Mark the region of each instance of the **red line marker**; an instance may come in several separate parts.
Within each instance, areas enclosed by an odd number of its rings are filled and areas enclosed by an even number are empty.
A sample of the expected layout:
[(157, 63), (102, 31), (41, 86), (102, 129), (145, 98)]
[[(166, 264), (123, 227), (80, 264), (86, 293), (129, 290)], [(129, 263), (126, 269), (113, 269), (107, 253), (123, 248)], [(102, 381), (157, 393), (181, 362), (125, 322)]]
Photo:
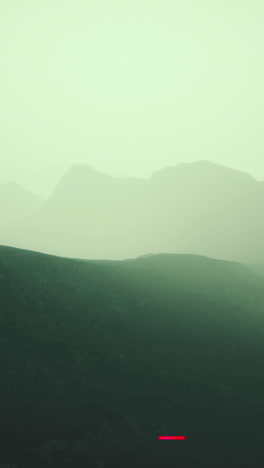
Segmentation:
[(158, 436), (158, 439), (161, 440), (167, 440), (165, 439), (172, 440), (186, 440), (186, 436)]

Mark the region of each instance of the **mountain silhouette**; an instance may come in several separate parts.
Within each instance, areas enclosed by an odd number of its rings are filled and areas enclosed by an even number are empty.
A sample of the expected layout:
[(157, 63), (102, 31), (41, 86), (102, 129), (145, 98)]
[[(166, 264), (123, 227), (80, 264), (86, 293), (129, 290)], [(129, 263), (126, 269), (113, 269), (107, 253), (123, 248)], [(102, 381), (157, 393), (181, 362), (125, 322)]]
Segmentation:
[[(263, 375), (264, 281), (242, 264), (189, 255), (164, 254), (145, 256), (124, 261), (81, 260), (58, 257), (2, 246), (0, 250), (0, 343), (1, 355), (0, 420), (1, 444), (0, 466), (34, 467), (39, 466), (110, 467), (165, 466), (238, 466), (244, 462), (255, 468), (263, 458), (263, 436), (262, 429), (264, 380)], [(187, 435), (188, 445), (164, 446), (157, 442), (157, 436), (170, 435)]]
[(262, 243), (264, 232), (264, 219), (261, 215), (264, 199), (264, 183), (256, 180), (248, 174), (206, 161), (201, 161), (190, 164), (181, 164), (155, 172), (150, 179), (118, 178), (103, 174), (86, 165), (76, 165), (71, 167), (61, 180), (53, 194), (41, 207), (35, 215), (1, 234), (0, 243), (63, 256), (100, 259), (125, 259), (146, 254), (164, 252), (187, 253), (246, 263), (264, 263), (264, 254)]
[(41, 198), (34, 194), (30, 192), (25, 190), (13, 181), (4, 184), (0, 184), (0, 210), (1, 214), (0, 219), (0, 227), (11, 225), (15, 224), (22, 219), (32, 215), (38, 211), (41, 206), (42, 202)]

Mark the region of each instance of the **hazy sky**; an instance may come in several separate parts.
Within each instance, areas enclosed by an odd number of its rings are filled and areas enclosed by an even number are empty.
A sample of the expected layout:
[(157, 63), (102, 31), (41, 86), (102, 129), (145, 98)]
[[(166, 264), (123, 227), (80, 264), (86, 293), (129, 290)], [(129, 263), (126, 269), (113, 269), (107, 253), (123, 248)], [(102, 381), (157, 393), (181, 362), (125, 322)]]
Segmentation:
[(262, 0), (66, 0), (0, 0), (0, 159), (0, 183), (13, 179), (38, 193), (47, 194), (71, 164), (86, 162), (101, 171), (118, 176), (129, 175), (147, 177), (153, 171), (169, 165), (205, 159), (249, 172), (258, 179), (264, 179), (263, 107), (264, 103), (264, 31), (263, 24), (264, 4)]

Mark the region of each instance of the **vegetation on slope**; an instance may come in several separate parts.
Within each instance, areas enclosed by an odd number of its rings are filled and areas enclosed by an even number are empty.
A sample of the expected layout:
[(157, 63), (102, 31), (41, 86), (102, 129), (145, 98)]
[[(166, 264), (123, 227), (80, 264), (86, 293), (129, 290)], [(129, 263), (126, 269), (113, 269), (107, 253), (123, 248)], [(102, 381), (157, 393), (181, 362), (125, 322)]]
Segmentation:
[[(250, 466), (257, 466), (257, 460), (261, 458), (263, 440), (261, 419), (264, 414), (263, 396), (264, 384), (262, 375), (264, 326), (264, 284), (262, 279), (240, 264), (191, 255), (152, 255), (125, 261), (84, 261), (57, 257), (0, 246), (0, 355), (2, 376), (0, 389), (1, 467), (92, 467), (145, 466), (149, 463), (158, 467), (171, 462), (176, 466), (193, 466), (199, 462), (212, 467), (216, 463), (247, 461)], [(187, 435), (187, 440), (165, 445), (156, 438), (162, 431), (170, 435)]]

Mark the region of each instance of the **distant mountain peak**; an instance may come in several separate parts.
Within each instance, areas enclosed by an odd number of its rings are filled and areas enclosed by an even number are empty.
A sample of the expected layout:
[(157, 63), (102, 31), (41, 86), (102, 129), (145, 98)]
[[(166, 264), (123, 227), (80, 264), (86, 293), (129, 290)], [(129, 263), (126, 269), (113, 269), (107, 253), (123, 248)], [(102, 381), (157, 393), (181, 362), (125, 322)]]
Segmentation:
[(98, 176), (111, 177), (97, 170), (90, 165), (88, 164), (77, 163), (70, 166), (69, 170), (66, 172), (65, 176), (75, 176), (75, 175), (79, 176), (83, 174), (83, 175), (88, 176)]
[(89, 180), (95, 180), (97, 181), (102, 178), (107, 179), (112, 177), (98, 171), (91, 166), (87, 164), (73, 164), (64, 175), (60, 181), (58, 187), (65, 184), (74, 184), (81, 185)]
[(12, 194), (18, 196), (20, 195), (24, 197), (30, 197), (40, 201), (43, 199), (38, 195), (26, 189), (16, 182), (12, 180), (11, 181), (4, 183), (0, 184), (0, 189), (1, 193)]
[(152, 178), (154, 179), (165, 176), (169, 176), (173, 177), (177, 174), (182, 175), (182, 171), (188, 175), (206, 176), (210, 175), (212, 176), (217, 175), (227, 177), (225, 176), (230, 176), (246, 180), (253, 182), (258, 182), (253, 176), (246, 172), (207, 160), (199, 160), (199, 161), (180, 163), (174, 166), (168, 166), (160, 170), (156, 171), (152, 174)]
[(11, 180), (5, 184), (9, 186), (14, 186), (18, 187), (19, 186), (14, 180)]
[(69, 199), (75, 196), (82, 194), (83, 196), (87, 196), (87, 190), (90, 187), (100, 187), (105, 181), (112, 180), (113, 177), (100, 172), (95, 169), (91, 166), (87, 164), (82, 164), (78, 163), (80, 164), (75, 164), (70, 167), (67, 172), (63, 175), (49, 200), (51, 200), (55, 197), (56, 199), (57, 195), (60, 199), (66, 198)]
[(23, 190), (21, 186), (14, 181), (13, 180), (3, 183), (0, 184), (0, 187), (7, 189), (11, 189), (13, 188)]

